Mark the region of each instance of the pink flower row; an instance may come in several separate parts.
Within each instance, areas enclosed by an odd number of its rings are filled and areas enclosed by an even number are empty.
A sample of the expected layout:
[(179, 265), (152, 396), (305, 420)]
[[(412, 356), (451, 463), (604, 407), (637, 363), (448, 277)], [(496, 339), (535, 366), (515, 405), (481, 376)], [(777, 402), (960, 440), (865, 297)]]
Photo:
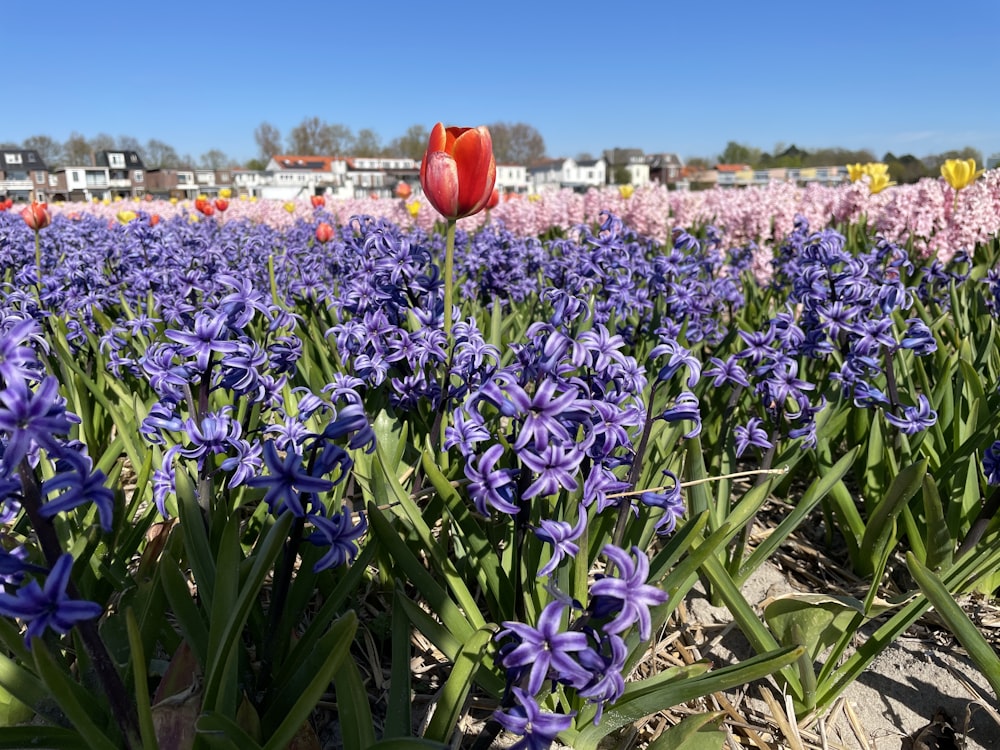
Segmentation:
[[(592, 189), (582, 194), (564, 190), (506, 199), (490, 211), (459, 220), (459, 228), (473, 231), (488, 221), (501, 221), (514, 234), (535, 236), (554, 228), (567, 230), (578, 224), (599, 222), (601, 211), (612, 211), (638, 233), (666, 241), (674, 228), (693, 229), (710, 223), (720, 229), (730, 247), (756, 242), (763, 257), (792, 230), (796, 215), (805, 216), (815, 231), (828, 225), (866, 222), (869, 229), (896, 243), (912, 241), (915, 252), (947, 260), (961, 248), (972, 253), (976, 246), (1000, 234), (1000, 170), (992, 170), (958, 194), (942, 179), (925, 179), (913, 185), (897, 185), (872, 196), (864, 182), (830, 186), (778, 183), (741, 189), (713, 189), (695, 192), (669, 191), (659, 185), (640, 186), (626, 199), (617, 188)], [(384, 217), (402, 226), (430, 230), (441, 217), (423, 197), (415, 197), (406, 202), (400, 199), (373, 199), (329, 200), (324, 208), (315, 209), (309, 201), (231, 200), (225, 214), (201, 217), (188, 200), (173, 204), (165, 201), (119, 202), (107, 204), (66, 204), (50, 206), (54, 213), (91, 212), (114, 220), (121, 211), (132, 210), (161, 215), (162, 220), (184, 213), (202, 220), (227, 221), (245, 219), (286, 227), (298, 220), (333, 219), (342, 224), (359, 213)], [(419, 210), (413, 211), (413, 202), (419, 202)]]

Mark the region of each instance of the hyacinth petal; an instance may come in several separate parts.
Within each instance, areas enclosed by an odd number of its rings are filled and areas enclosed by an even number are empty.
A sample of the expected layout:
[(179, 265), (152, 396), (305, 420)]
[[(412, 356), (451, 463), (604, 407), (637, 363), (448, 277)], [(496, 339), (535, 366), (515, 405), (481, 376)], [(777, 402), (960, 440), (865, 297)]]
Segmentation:
[(462, 215), (471, 215), (482, 209), (491, 196), (495, 181), (495, 164), (492, 148), (492, 140), (487, 128), (480, 126), (464, 130), (458, 135), (454, 143), (453, 152), (458, 168), (458, 182), (459, 186), (458, 203)]
[(459, 208), (459, 174), (458, 167), (454, 158), (443, 151), (428, 152), (424, 160), (423, 168), (426, 176), (422, 179), (423, 189), (428, 200), (445, 218), (458, 218)]

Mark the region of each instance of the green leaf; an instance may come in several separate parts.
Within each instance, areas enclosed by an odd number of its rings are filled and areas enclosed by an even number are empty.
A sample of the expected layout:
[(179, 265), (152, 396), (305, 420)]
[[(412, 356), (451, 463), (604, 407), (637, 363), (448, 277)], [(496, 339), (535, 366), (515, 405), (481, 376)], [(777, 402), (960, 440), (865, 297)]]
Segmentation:
[(463, 647), (452, 667), (451, 672), (440, 693), (439, 699), (432, 718), (425, 733), (425, 737), (443, 742), (447, 742), (459, 721), (476, 674), (484, 662), (484, 654), (493, 634), (493, 628), (483, 628), (476, 632)]
[(647, 750), (721, 750), (727, 737), (726, 733), (718, 729), (717, 723), (726, 714), (723, 712), (713, 712), (686, 717), (676, 725), (670, 728), (648, 746)]
[(794, 663), (805, 652), (801, 647), (780, 649), (751, 658), (741, 663), (710, 672), (698, 677), (670, 682), (652, 691), (643, 691), (643, 681), (627, 685), (624, 695), (614, 705), (607, 708), (599, 725), (587, 724), (572, 741), (573, 750), (596, 750), (601, 739), (614, 731), (666, 708), (680, 704), (711, 693), (722, 691), (760, 679)]
[(402, 600), (404, 596), (401, 581), (397, 580), (393, 592), (393, 602), (391, 620), (391, 672), (384, 733), (385, 737), (408, 737), (412, 731), (411, 696), (412, 675), (410, 667), (411, 661), (411, 642), (412, 634), (410, 622), (403, 608)]
[(368, 512), (372, 532), (379, 542), (391, 555), (397, 567), (396, 572), (405, 576), (417, 589), (451, 634), (461, 642), (466, 641), (476, 630), (465, 615), (412, 552), (374, 503), (369, 503)]
[(203, 741), (211, 747), (224, 748), (235, 750), (260, 750), (261, 746), (238, 724), (230, 718), (215, 711), (206, 711), (199, 716), (195, 726), (198, 738)]
[(32, 642), (32, 652), (37, 670), (49, 691), (69, 720), (84, 739), (89, 747), (95, 750), (115, 750), (117, 743), (111, 740), (94, 721), (95, 717), (103, 716), (104, 712), (82, 686), (76, 683), (63, 671), (49, 652), (41, 639), (35, 638)]
[(927, 465), (926, 458), (900, 471), (891, 484), (884, 499), (876, 505), (868, 521), (861, 544), (859, 561), (861, 574), (880, 580), (891, 549), (891, 541), (895, 536), (895, 521), (904, 506), (915, 494), (921, 488)]
[(333, 677), (335, 687), (338, 711), (338, 716), (342, 737), (344, 750), (365, 750), (375, 743), (374, 727), (367, 694), (355, 660), (347, 658), (342, 660)]
[(148, 686), (147, 662), (138, 625), (133, 611), (130, 607), (125, 613), (129, 644), (132, 652), (131, 662), (140, 734), (144, 747), (155, 748), (157, 744)]
[[(856, 616), (865, 614), (863, 603), (853, 597), (803, 593), (792, 593), (773, 598), (764, 608), (764, 619), (781, 644), (787, 646), (800, 645), (806, 648), (811, 659), (815, 661), (824, 650), (836, 642)], [(882, 607), (868, 615), (876, 616), (887, 608)]]
[(416, 738), (393, 738), (380, 741), (371, 746), (370, 750), (447, 750), (448, 746), (441, 743), (435, 742), (429, 740)]
[(929, 473), (924, 476), (923, 483), (923, 495), (926, 557), (925, 564), (932, 569), (950, 566), (955, 548), (955, 542), (952, 538), (946, 522), (943, 505), (934, 479)]
[(21, 726), (17, 727), (6, 727), (0, 734), (0, 748), (7, 750), (25, 750), (25, 748), (38, 748), (42, 750), (89, 750), (90, 746), (76, 731), (59, 727), (41, 726)]
[(336, 671), (349, 652), (357, 626), (357, 615), (350, 611), (334, 623), (326, 635), (318, 641), (308, 683), (301, 686), (294, 693), (290, 690), (281, 692), (260, 721), (265, 733), (274, 726), (264, 750), (284, 750), (314, 709), (318, 701), (328, 689)]
[(209, 541), (205, 518), (199, 505), (196, 491), (186, 470), (178, 466), (175, 473), (176, 491), (180, 521), (179, 526), (188, 562), (191, 567), (198, 588), (199, 596), (210, 612), (215, 585), (215, 558)]
[(814, 480), (801, 499), (796, 503), (795, 507), (746, 560), (740, 569), (737, 583), (745, 582), (752, 572), (772, 556), (777, 549), (801, 524), (816, 505), (823, 500), (853, 465), (861, 451), (861, 447), (855, 447), (841, 458), (833, 467), (825, 471)]
[[(223, 698), (235, 714), (235, 683), (236, 655), (241, 644), (241, 634), (252, 607), (258, 600), (263, 585), (286, 541), (293, 520), (291, 512), (286, 511), (273, 524), (253, 556), (253, 564), (231, 608), (219, 613), (209, 635), (210, 646), (205, 677), (205, 707), (212, 711)], [(234, 567), (228, 568), (230, 579), (237, 579), (236, 568), (240, 556), (238, 540), (234, 535), (235, 549), (231, 548), (224, 532), (220, 553), (220, 562), (224, 559)], [(220, 586), (220, 600), (232, 600), (232, 593), (226, 592)], [(238, 533), (238, 516), (231, 523), (235, 530), (232, 534)]]
[(993, 688), (995, 694), (1000, 695), (1000, 658), (993, 648), (956, 602), (954, 598), (938, 576), (919, 562), (912, 553), (907, 553), (906, 559), (907, 567), (924, 594), (948, 626)]
[(207, 667), (209, 649), (209, 632), (198, 606), (192, 598), (187, 582), (176, 561), (167, 554), (161, 558), (159, 567), (160, 581), (174, 618), (202, 669)]

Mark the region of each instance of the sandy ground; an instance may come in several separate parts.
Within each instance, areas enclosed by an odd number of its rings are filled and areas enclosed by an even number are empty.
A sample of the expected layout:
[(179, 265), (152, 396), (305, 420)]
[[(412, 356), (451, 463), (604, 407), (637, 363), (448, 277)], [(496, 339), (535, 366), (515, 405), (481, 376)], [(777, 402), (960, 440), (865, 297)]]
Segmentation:
[[(969, 750), (1000, 750), (1000, 723), (980, 701), (996, 709), (997, 699), (985, 679), (968, 659), (964, 651), (948, 632), (930, 626), (911, 629), (917, 635), (902, 636), (877, 658), (863, 675), (844, 692), (847, 707), (841, 706), (824, 722), (828, 742), (860, 750), (938, 750), (934, 744), (921, 745), (913, 741), (934, 719), (941, 708), (951, 719), (958, 738), (954, 745), (940, 744), (940, 748), (965, 748)], [(749, 580), (743, 591), (745, 597), (755, 607), (769, 597), (795, 591), (786, 574), (768, 562)], [(708, 626), (717, 626), (732, 620), (726, 608), (712, 607), (703, 594), (694, 591), (685, 602), (690, 622)], [(750, 655), (749, 646), (737, 629), (733, 629), (702, 656), (710, 656), (721, 664)], [(755, 705), (766, 714), (767, 706), (759, 700)], [(927, 728), (922, 739), (928, 740), (933, 733)]]

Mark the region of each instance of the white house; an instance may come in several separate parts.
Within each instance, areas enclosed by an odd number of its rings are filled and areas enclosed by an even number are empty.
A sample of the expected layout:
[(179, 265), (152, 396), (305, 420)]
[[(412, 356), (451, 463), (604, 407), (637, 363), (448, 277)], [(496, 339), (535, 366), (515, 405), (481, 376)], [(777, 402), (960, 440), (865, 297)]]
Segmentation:
[(496, 164), (496, 186), (501, 194), (508, 193), (526, 193), (529, 189), (528, 170), (524, 165), (506, 164)]
[(577, 162), (573, 159), (561, 159), (547, 160), (528, 169), (529, 179), (533, 191), (538, 192), (563, 188), (569, 188), (579, 191), (584, 191), (591, 187), (598, 187), (606, 184), (607, 174), (607, 161), (603, 158)]

